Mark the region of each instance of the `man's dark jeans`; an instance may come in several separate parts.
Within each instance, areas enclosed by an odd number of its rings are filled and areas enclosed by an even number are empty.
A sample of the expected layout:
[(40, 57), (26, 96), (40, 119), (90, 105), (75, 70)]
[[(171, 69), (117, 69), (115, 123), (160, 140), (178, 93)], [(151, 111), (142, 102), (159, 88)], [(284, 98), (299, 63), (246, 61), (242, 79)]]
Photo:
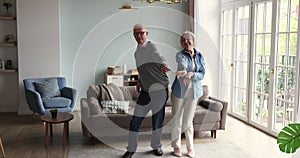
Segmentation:
[(151, 147), (154, 149), (160, 148), (162, 147), (161, 140), (162, 134), (162, 130), (165, 114), (165, 106), (168, 96), (168, 90), (166, 87), (166, 89), (154, 91), (148, 93), (142, 90), (137, 101), (137, 104), (135, 108), (134, 115), (133, 115), (130, 123), (128, 144), (127, 149), (127, 151), (134, 152), (136, 151), (137, 147), (138, 137), (141, 123), (147, 114), (151, 109), (152, 113), (152, 128)]

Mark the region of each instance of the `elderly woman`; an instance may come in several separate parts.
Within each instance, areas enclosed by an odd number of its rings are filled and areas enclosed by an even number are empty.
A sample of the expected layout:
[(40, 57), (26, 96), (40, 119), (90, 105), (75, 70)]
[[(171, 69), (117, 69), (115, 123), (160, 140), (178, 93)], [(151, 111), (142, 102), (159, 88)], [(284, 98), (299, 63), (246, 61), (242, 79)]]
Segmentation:
[(171, 136), (172, 138), (172, 146), (174, 149), (174, 155), (179, 157), (182, 156), (180, 149), (181, 143), (181, 133), (184, 132), (186, 140), (187, 155), (190, 157), (195, 157), (195, 151), (193, 145), (193, 134), (194, 136), (193, 122), (194, 114), (196, 109), (198, 98), (202, 96), (203, 93), (202, 88), (201, 80), (203, 80), (205, 73), (205, 61), (203, 55), (199, 51), (195, 49), (195, 37), (193, 33), (186, 31), (181, 35), (180, 42), (183, 49), (176, 54), (176, 62), (178, 63), (177, 72), (177, 76), (174, 81), (172, 87), (172, 112), (173, 116), (172, 128), (173, 128)]

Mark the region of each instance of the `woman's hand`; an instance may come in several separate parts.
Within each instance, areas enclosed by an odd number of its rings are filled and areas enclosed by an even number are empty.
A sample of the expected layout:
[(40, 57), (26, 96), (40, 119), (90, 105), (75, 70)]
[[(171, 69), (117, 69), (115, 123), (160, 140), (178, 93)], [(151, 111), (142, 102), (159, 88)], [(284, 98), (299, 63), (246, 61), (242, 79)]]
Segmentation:
[(194, 75), (194, 73), (192, 72), (188, 72), (183, 78), (183, 82), (186, 87), (189, 83), (191, 79)]

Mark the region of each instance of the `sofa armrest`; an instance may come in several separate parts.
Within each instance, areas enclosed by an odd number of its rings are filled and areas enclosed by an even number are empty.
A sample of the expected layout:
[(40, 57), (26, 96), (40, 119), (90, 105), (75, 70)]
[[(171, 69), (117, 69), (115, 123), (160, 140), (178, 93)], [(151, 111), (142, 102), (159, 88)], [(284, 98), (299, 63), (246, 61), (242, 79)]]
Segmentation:
[(90, 109), (88, 105), (87, 99), (85, 98), (81, 98), (80, 102), (81, 112), (81, 121), (83, 122), (87, 122), (87, 121), (90, 116)]
[(201, 106), (212, 111), (219, 112), (221, 112), (223, 108), (223, 104), (221, 102), (214, 100), (213, 100), (209, 98), (210, 99), (205, 99), (200, 101), (199, 104)]
[(86, 98), (82, 98), (80, 101), (81, 113), (81, 118), (82, 132), (84, 137), (91, 137), (90, 129), (90, 125), (88, 120), (90, 116), (90, 109), (88, 105), (87, 99)]
[(225, 129), (226, 119), (227, 117), (228, 103), (229, 102), (225, 101), (212, 97), (209, 97), (209, 99), (216, 101), (217, 101), (223, 104), (223, 108), (221, 112), (221, 120), (220, 129), (226, 130)]

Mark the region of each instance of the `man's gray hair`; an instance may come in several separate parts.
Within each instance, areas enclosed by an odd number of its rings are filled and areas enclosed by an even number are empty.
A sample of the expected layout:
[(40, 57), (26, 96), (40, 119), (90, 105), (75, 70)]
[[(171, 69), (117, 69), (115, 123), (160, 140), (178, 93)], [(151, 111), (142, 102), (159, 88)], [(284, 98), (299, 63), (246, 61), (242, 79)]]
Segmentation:
[(142, 24), (136, 24), (135, 26), (134, 24), (133, 30), (140, 28), (142, 28), (142, 30), (147, 31), (146, 27)]

